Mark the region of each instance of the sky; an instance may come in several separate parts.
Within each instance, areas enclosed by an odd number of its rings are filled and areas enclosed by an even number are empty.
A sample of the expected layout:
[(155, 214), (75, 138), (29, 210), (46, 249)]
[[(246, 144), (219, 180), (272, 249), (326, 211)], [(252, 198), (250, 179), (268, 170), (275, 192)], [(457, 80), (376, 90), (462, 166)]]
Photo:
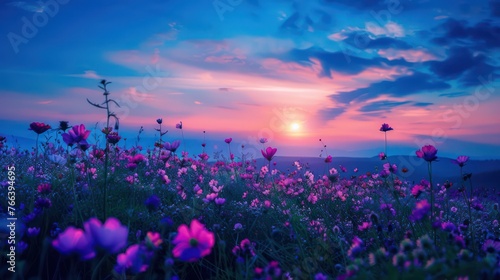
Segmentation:
[[(261, 147), (276, 147), (280, 156), (338, 156), (371, 157), (384, 150), (384, 134), (378, 130), (384, 122), (395, 129), (387, 133), (387, 154), (413, 155), (423, 145), (430, 144), (438, 147), (438, 155), (452, 157), (464, 154), (476, 158), (500, 158), (500, 93), (500, 1), (346, 0), (321, 0), (299, 1), (282, 0), (102, 1), (51, 0), (46, 1), (1, 1), (0, 88), (0, 134), (10, 139), (35, 139), (35, 134), (27, 129), (31, 122), (45, 122), (56, 128), (61, 120), (69, 121), (70, 125), (84, 124), (90, 129), (105, 127), (105, 111), (91, 106), (86, 100), (101, 104), (104, 97), (98, 85), (100, 80), (107, 79), (110, 95), (121, 107), (112, 106), (120, 121), (119, 133), (129, 140), (122, 144), (133, 145), (141, 125), (144, 130), (138, 143), (145, 147), (152, 146), (158, 136), (156, 119), (162, 118), (166, 141), (184, 140), (184, 148), (193, 155), (201, 152), (201, 142), (206, 142), (208, 152), (228, 151), (224, 139), (232, 137), (231, 149), (237, 155), (243, 152), (259, 153)], [(184, 125), (182, 131), (174, 126), (181, 121)], [(269, 139), (265, 145), (258, 143), (262, 137)]]

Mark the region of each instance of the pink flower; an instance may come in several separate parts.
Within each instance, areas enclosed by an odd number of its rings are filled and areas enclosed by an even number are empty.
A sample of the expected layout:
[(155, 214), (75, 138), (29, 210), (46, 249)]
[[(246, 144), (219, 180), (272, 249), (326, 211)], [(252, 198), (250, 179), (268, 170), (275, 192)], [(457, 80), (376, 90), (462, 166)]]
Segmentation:
[(266, 148), (266, 151), (262, 150), (261, 151), (261, 152), (264, 157), (265, 158), (269, 161), (271, 161), (273, 157), (277, 151), (277, 148), (273, 148), (270, 147)]
[(384, 152), (380, 152), (379, 154), (379, 158), (382, 160), (385, 160), (387, 157), (385, 153)]
[(34, 122), (30, 124), (30, 126), (29, 130), (31, 130), (38, 134), (41, 134), (45, 132), (50, 129), (51, 129), (51, 126), (44, 123)]
[(102, 248), (108, 252), (112, 254), (116, 253), (126, 246), (127, 242), (128, 234), (128, 228), (122, 225), (118, 219), (112, 217), (107, 219), (104, 225), (96, 218), (92, 218), (83, 224), (86, 232), (90, 233), (96, 245)]
[(456, 160), (452, 160), (453, 163), (458, 165), (462, 168), (469, 159), (469, 157), (468, 156), (460, 155), (462, 156), (458, 156)]
[(331, 163), (332, 161), (332, 157), (333, 156), (329, 155), (325, 158), (324, 162), (325, 160), (325, 163)]
[(178, 232), (173, 241), (175, 246), (172, 252), (174, 257), (181, 259), (183, 261), (192, 262), (196, 261), (200, 258), (210, 254), (215, 242), (214, 234), (206, 230), (203, 224), (201, 224), (197, 219), (193, 219), (190, 224), (190, 228), (184, 224), (178, 227)]
[(130, 273), (135, 274), (146, 271), (148, 267), (152, 257), (151, 253), (147, 251), (145, 247), (138, 244), (134, 244), (127, 249), (125, 253), (119, 254), (117, 258), (117, 264), (115, 267), (115, 271), (121, 274), (128, 270)]
[(79, 255), (82, 260), (86, 260), (91, 259), (95, 257), (95, 252), (93, 248), (92, 238), (82, 230), (70, 226), (63, 232), (58, 235), (57, 239), (52, 241), (52, 246), (61, 253), (67, 255), (75, 253)]
[(416, 185), (412, 187), (411, 194), (416, 198), (417, 198), (421, 195), (420, 194), (424, 192), (425, 188), (424, 186), (420, 185)]
[(147, 232), (146, 239), (145, 239), (147, 247), (157, 249), (163, 242), (163, 240), (161, 238), (161, 237), (160, 233), (156, 232)]
[(436, 155), (438, 150), (433, 146), (431, 145), (424, 145), (420, 150), (416, 151), (416, 153), (417, 157), (422, 158), (427, 161), (430, 162), (434, 161), (438, 158), (437, 157)]
[(226, 138), (224, 141), (228, 144), (230, 144), (232, 142), (232, 138)]

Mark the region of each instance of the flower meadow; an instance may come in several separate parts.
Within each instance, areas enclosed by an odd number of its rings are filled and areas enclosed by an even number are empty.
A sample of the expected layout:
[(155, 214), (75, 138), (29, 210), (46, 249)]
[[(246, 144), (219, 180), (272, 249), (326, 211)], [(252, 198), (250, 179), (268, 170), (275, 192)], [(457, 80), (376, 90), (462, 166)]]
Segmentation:
[[(498, 191), (475, 189), (470, 174), (463, 171), (470, 157), (458, 154), (455, 162), (459, 181), (434, 182), (432, 164), (440, 160), (438, 147), (426, 144), (414, 153), (427, 164), (428, 176), (415, 183), (401, 179), (405, 169), (390, 162), (387, 156), (387, 137), (398, 131), (384, 122), (379, 130), (384, 133), (385, 146), (381, 148), (379, 170), (355, 170), (355, 175), (347, 177), (345, 167), (332, 165), (332, 154), (324, 158), (325, 174), (313, 174), (304, 163), (296, 161), (287, 172), (279, 171), (273, 160), (280, 152), (279, 147), (268, 147), (266, 138), (260, 140), (263, 164), (255, 158), (239, 157), (231, 152), (232, 138), (221, 138), (221, 145), (227, 145), (227, 155), (213, 159), (205, 150), (204, 140), (199, 140), (204, 152), (191, 156), (183, 148), (184, 139), (169, 139), (166, 128), (183, 129), (182, 122), (166, 125), (160, 117), (156, 122), (159, 139), (146, 150), (138, 143), (126, 149), (119, 133), (119, 117), (112, 112), (113, 101), (107, 89), (108, 81), (102, 81), (100, 86), (104, 91), (104, 103), (87, 102), (106, 112), (107, 122), (102, 130), (88, 130), (84, 124), (72, 124), (62, 120), (57, 128), (39, 121), (26, 125), (37, 137), (36, 146), (30, 151), (12, 147), (6, 137), (0, 137), (1, 196), (7, 198), (14, 186), (16, 198), (15, 272), (5, 269), (0, 272), (0, 279), (326, 279), (500, 279), (500, 240)], [(6, 267), (11, 246), (8, 229), (1, 227), (1, 267)], [(5, 198), (2, 202), (2, 220), (7, 224), (8, 206)], [(7, 171), (15, 168), (16, 184), (9, 183)]]

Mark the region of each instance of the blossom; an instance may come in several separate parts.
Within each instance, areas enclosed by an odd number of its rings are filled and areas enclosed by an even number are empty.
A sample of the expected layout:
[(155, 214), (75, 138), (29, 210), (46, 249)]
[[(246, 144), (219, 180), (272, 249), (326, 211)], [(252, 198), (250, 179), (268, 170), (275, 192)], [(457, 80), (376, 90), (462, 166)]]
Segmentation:
[(192, 262), (196, 261), (200, 258), (210, 254), (215, 242), (214, 234), (206, 230), (203, 224), (201, 224), (197, 219), (192, 219), (189, 229), (187, 225), (183, 224), (179, 226), (177, 234), (172, 242), (175, 246), (172, 252), (174, 257), (178, 258), (184, 261)]
[(70, 129), (69, 122), (67, 121), (61, 121), (60, 120), (58, 129), (64, 131), (66, 131), (69, 127)]
[(182, 121), (179, 122), (181, 123), (177, 123), (176, 126), (177, 129), (182, 129), (183, 128), (182, 123)]
[(30, 130), (31, 130), (38, 134), (41, 134), (45, 132), (50, 129), (51, 129), (51, 126), (47, 124), (38, 122), (32, 122), (30, 125), (29, 131)]
[(49, 183), (43, 183), (39, 185), (38, 184), (37, 191), (40, 193), (47, 194), (51, 192), (51, 184)]
[(263, 144), (268, 142), (268, 139), (266, 138), (260, 138), (259, 142)]
[(482, 247), (483, 251), (487, 253), (496, 253), (500, 252), (500, 241), (489, 239), (485, 241)]
[(61, 253), (67, 255), (75, 253), (79, 255), (82, 260), (87, 260), (95, 257), (95, 252), (92, 245), (92, 238), (83, 231), (84, 230), (73, 228), (75, 227), (70, 226), (63, 232), (58, 235), (57, 239), (52, 241), (52, 246)]
[(424, 217), (429, 211), (431, 207), (431, 205), (426, 201), (428, 200), (424, 200), (417, 202), (415, 208), (410, 216), (410, 220), (415, 221), (417, 221), (423, 219)]
[(264, 157), (265, 158), (269, 161), (271, 161), (273, 157), (277, 151), (277, 148), (273, 148), (270, 147), (266, 148), (266, 151), (262, 150), (261, 151), (261, 152)]
[(28, 228), (27, 231), (27, 235), (31, 237), (37, 236), (40, 232), (40, 228), (34, 227), (30, 228)]
[(332, 161), (332, 157), (333, 156), (329, 155), (325, 158), (324, 162), (325, 160), (325, 163), (331, 163)]
[(230, 144), (232, 142), (232, 138), (226, 138), (224, 141), (228, 144)]
[(149, 197), (148, 197), (144, 203), (147, 208), (151, 211), (154, 211), (158, 209), (161, 203), (161, 202), (160, 198), (156, 195), (155, 196), (154, 194)]
[(162, 124), (162, 118), (159, 118), (155, 121), (159, 124)]
[(111, 254), (119, 252), (122, 248), (126, 246), (127, 242), (128, 234), (128, 228), (122, 225), (118, 219), (112, 217), (107, 219), (104, 225), (96, 218), (92, 218), (85, 222), (84, 225), (85, 231), (89, 233), (97, 246), (102, 248)]
[(171, 143), (170, 142), (166, 142), (164, 145), (165, 149), (173, 153), (177, 150), (180, 145), (180, 141), (178, 140), (176, 140)]
[(91, 132), (90, 130), (86, 130), (84, 123), (79, 125), (74, 126), (67, 132), (69, 133), (63, 133), (62, 136), (63, 140), (68, 146), (72, 146), (75, 144), (79, 145), (83, 145), (87, 144), (86, 138), (87, 139)]
[(380, 152), (379, 154), (379, 158), (382, 160), (385, 160), (387, 157), (385, 153), (384, 152)]
[(158, 249), (159, 247), (163, 242), (163, 241), (161, 238), (161, 237), (160, 233), (156, 232), (147, 232), (146, 238), (145, 240), (146, 244), (149, 248)]
[(388, 125), (390, 124), (383, 123), (380, 129), (381, 132), (385, 132), (393, 130), (393, 128)]
[(427, 161), (430, 162), (434, 161), (438, 158), (437, 157), (436, 155), (438, 150), (433, 146), (431, 145), (426, 145), (417, 151), (416, 152), (417, 157), (422, 158)]
[(462, 168), (469, 159), (469, 157), (468, 156), (460, 155), (462, 156), (458, 156), (456, 160), (452, 160), (453, 163), (458, 165)]
[(123, 273), (127, 270), (133, 274), (137, 274), (146, 271), (152, 258), (152, 254), (147, 251), (145, 247), (138, 244), (134, 244), (129, 247), (126, 252), (118, 255), (117, 260), (117, 264), (115, 267), (115, 271), (119, 273)]
[(48, 156), (48, 159), (55, 164), (60, 165), (65, 165), (67, 163), (67, 159), (64, 157), (57, 154), (53, 154)]
[(110, 144), (114, 144), (118, 143), (121, 138), (122, 137), (118, 135), (118, 132), (109, 132), (106, 137), (107, 137), (107, 139)]
[(224, 204), (226, 200), (225, 198), (220, 198), (218, 197), (214, 199), (214, 200), (216, 204), (216, 205), (220, 205)]
[(424, 192), (425, 188), (424, 186), (420, 185), (416, 185), (412, 187), (411, 194), (416, 198), (417, 198), (421, 195), (420, 194)]

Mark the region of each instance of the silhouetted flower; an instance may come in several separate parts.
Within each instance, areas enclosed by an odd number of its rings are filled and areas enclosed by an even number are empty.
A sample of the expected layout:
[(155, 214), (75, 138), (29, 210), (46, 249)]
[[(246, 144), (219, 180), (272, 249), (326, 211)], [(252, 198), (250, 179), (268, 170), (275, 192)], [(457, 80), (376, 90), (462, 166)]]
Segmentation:
[(69, 122), (67, 121), (61, 121), (60, 120), (58, 129), (64, 131), (66, 131), (69, 127), (70, 129)]
[(390, 124), (383, 123), (380, 129), (380, 131), (385, 132), (393, 130), (393, 128), (388, 125)]
[(204, 256), (210, 254), (215, 242), (214, 234), (206, 230), (204, 226), (198, 220), (194, 219), (191, 222), (190, 227), (184, 224), (179, 226), (177, 234), (172, 242), (175, 246), (172, 252), (174, 257), (178, 258), (183, 261), (193, 262)]
[(159, 118), (156, 120), (158, 124), (162, 124), (162, 118)]
[(38, 134), (41, 134), (45, 132), (51, 128), (51, 126), (47, 124), (44, 123), (34, 122), (30, 124), (30, 126), (29, 130), (31, 130)]
[(177, 123), (176, 126), (177, 129), (182, 129), (183, 128), (182, 123), (182, 121), (179, 122), (181, 123)]
[(118, 255), (117, 258), (117, 264), (115, 267), (115, 271), (121, 274), (127, 271), (133, 274), (137, 274), (146, 271), (149, 266), (152, 256), (151, 252), (148, 251), (145, 246), (138, 244), (134, 244), (129, 247), (126, 252)]
[(178, 140), (176, 140), (171, 143), (167, 142), (164, 144), (164, 148), (169, 151), (173, 153), (175, 153), (177, 149), (178, 149), (180, 145), (180, 141)]
[(420, 150), (416, 151), (416, 153), (417, 157), (422, 158), (427, 161), (430, 162), (434, 161), (438, 158), (437, 157), (436, 155), (438, 150), (433, 146), (431, 145), (424, 145)]
[(154, 211), (158, 209), (161, 203), (161, 202), (160, 198), (156, 195), (155, 196), (154, 194), (149, 197), (148, 197), (144, 203), (147, 208), (151, 211)]

